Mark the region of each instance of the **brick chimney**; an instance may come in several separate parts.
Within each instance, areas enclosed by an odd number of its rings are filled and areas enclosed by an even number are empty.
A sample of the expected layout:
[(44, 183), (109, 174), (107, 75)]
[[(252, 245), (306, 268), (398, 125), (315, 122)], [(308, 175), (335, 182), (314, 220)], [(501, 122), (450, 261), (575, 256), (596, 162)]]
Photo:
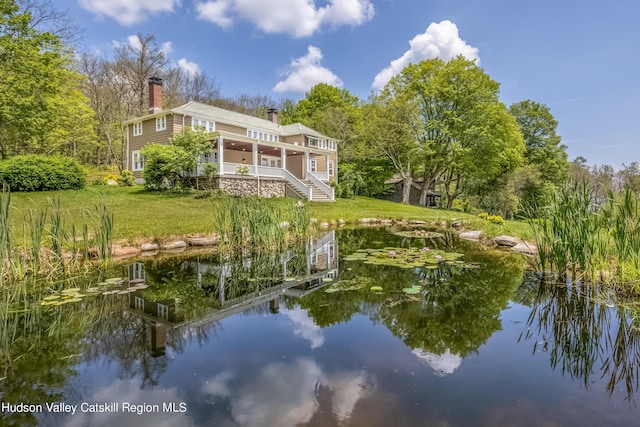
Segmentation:
[(278, 124), (278, 110), (274, 108), (269, 108), (268, 111), (268, 120), (276, 124)]
[(157, 113), (162, 111), (163, 91), (163, 82), (161, 78), (156, 77), (152, 77), (148, 79), (149, 89), (149, 113), (152, 114)]

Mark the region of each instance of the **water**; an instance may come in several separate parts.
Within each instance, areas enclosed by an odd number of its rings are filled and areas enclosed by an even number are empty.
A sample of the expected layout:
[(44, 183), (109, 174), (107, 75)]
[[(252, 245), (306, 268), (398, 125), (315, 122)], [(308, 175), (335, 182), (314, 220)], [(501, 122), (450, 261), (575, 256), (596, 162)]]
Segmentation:
[[(139, 260), (89, 278), (51, 286), (4, 291), (1, 318), (0, 404), (4, 405), (1, 425), (88, 426), (492, 426), (639, 425), (637, 399), (640, 347), (633, 309), (611, 307), (611, 296), (605, 291), (542, 285), (526, 271), (521, 256), (485, 251), (449, 236), (418, 239), (400, 238), (380, 228), (335, 231), (305, 246), (279, 254), (233, 260), (203, 254), (162, 259)], [(409, 246), (464, 254), (462, 260), (436, 263), (432, 268), (405, 268), (344, 260), (359, 249), (380, 248), (400, 254)], [(82, 301), (55, 306), (39, 306), (60, 287), (80, 287)], [(124, 292), (125, 287), (143, 284), (149, 287)], [(125, 284), (104, 280), (116, 277), (127, 279)], [(371, 292), (371, 286), (383, 286), (384, 292)], [(94, 296), (114, 289), (124, 293)], [(414, 285), (419, 293), (402, 292)]]

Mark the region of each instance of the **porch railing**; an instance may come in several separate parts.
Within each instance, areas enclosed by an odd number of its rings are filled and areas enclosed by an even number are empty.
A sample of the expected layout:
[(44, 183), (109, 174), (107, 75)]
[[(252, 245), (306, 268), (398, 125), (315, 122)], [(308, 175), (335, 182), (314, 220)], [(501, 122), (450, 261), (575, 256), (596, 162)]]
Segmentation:
[(321, 190), (329, 196), (331, 200), (335, 200), (334, 195), (334, 188), (328, 185), (321, 180), (315, 175), (311, 172), (307, 172), (307, 179), (313, 183), (317, 188)]
[(296, 177), (288, 171), (286, 169), (282, 169), (284, 174), (284, 178), (299, 192), (307, 199), (305, 200), (311, 200), (311, 189), (305, 185)]

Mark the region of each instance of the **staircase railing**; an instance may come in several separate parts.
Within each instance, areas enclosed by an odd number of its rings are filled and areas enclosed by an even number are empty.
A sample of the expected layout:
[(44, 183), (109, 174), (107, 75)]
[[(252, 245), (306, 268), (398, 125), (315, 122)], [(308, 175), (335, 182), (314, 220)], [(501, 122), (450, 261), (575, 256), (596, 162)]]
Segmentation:
[(308, 187), (301, 181), (287, 170), (283, 168), (285, 179), (299, 192), (308, 200), (311, 200), (311, 189)]
[(316, 187), (322, 191), (327, 195), (328, 195), (331, 200), (335, 200), (334, 197), (334, 188), (326, 184), (311, 172), (307, 172), (307, 179), (313, 183)]

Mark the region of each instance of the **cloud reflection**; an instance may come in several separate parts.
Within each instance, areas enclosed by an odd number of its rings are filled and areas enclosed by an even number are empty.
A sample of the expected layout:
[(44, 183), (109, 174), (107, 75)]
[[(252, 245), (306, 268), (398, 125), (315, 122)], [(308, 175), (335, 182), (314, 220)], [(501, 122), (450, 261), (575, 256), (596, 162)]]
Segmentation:
[(441, 376), (445, 376), (452, 373), (460, 366), (462, 359), (459, 355), (451, 353), (449, 349), (446, 350), (444, 354), (434, 354), (421, 349), (415, 349), (411, 352), (418, 357), (423, 362), (434, 370), (434, 374)]
[(325, 338), (321, 328), (315, 324), (314, 320), (310, 318), (306, 310), (296, 307), (295, 309), (283, 311), (281, 312), (292, 321), (294, 325), (293, 331), (295, 335), (307, 340), (311, 343), (311, 349), (319, 348), (324, 344)]
[(315, 361), (308, 359), (298, 359), (289, 364), (274, 363), (262, 368), (258, 374), (243, 384), (233, 384), (238, 381), (233, 374), (226, 371), (215, 376), (203, 386), (202, 391), (212, 396), (229, 397), (231, 405), (231, 415), (234, 422), (243, 427), (273, 426), (282, 427), (291, 427), (310, 422), (314, 415), (321, 405), (318, 398), (325, 390), (330, 393), (331, 411), (338, 419), (345, 420), (349, 418), (356, 404), (367, 391), (363, 385), (368, 381), (364, 372), (354, 372), (326, 375)]

